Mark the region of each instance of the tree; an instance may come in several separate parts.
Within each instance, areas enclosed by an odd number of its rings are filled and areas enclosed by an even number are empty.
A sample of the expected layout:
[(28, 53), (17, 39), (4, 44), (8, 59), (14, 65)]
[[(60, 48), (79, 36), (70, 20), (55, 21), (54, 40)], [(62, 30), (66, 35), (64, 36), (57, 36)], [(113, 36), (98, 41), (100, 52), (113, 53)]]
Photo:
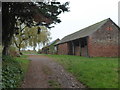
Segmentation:
[[(13, 39), (15, 46), (19, 49), (19, 53), (22, 53), (20, 52), (21, 48), (24, 48), (28, 46), (32, 46), (34, 51), (36, 47), (36, 46), (40, 44), (47, 43), (49, 41), (50, 37), (50, 33), (47, 29), (47, 28), (43, 26), (38, 26), (40, 27), (36, 26), (37, 27), (30, 27), (32, 28), (26, 27), (21, 33), (20, 31), (17, 35), (15, 34), (14, 33), (14, 38)], [(37, 31), (38, 28), (41, 28), (40, 31)]]
[[(50, 33), (47, 29), (48, 28), (41, 26), (43, 27), (37, 27), (29, 28), (29, 34), (30, 38), (28, 40), (28, 45), (33, 47), (34, 52), (36, 47), (36, 46), (40, 44), (44, 44), (48, 42), (49, 42), (50, 38), (51, 40)], [(40, 31), (40, 32), (39, 34), (37, 30), (35, 29), (40, 28), (41, 28)], [(26, 31), (27, 31), (27, 30), (26, 29)]]
[(21, 24), (24, 23), (24, 25), (28, 26), (28, 27), (40, 25), (45, 26), (48, 28), (49, 28), (53, 27), (49, 25), (59, 23), (62, 21), (58, 18), (59, 13), (60, 15), (62, 11), (63, 12), (64, 12), (68, 11), (68, 7), (67, 7), (69, 3), (67, 2), (63, 4), (62, 4), (59, 2), (47, 2), (49, 3), (41, 2), (36, 3), (30, 2), (2, 2), (2, 28), (3, 26), (2, 35), (2, 43), (4, 47), (3, 50), (3, 55), (9, 55), (8, 51), (9, 49), (10, 44), (11, 46), (11, 41), (14, 34), (15, 33), (17, 32), (19, 28), (17, 26), (17, 22), (18, 20), (22, 22)]

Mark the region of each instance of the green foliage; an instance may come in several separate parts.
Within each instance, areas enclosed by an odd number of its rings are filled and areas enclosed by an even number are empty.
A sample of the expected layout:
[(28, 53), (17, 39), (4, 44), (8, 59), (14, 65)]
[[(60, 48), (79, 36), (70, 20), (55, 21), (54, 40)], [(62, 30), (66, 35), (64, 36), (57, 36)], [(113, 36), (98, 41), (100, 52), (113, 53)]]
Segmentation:
[(56, 59), (55, 61), (56, 61), (62, 64), (65, 68), (67, 70), (73, 74), (77, 79), (87, 86), (91, 88), (118, 88), (118, 58), (112, 58), (98, 57), (90, 58), (77, 56), (63, 55), (47, 55), (49, 56)]
[[(33, 49), (35, 49), (37, 45), (42, 44), (44, 44), (48, 42), (50, 38), (50, 33), (47, 29), (46, 27), (42, 26), (39, 27), (38, 26), (34, 27), (30, 27), (32, 28), (27, 27), (17, 30), (19, 31), (18, 34), (14, 34), (14, 36), (13, 41), (15, 45), (19, 50), (19, 53), (21, 48), (26, 48), (27, 46), (31, 46), (35, 48)], [(38, 33), (37, 29), (40, 28), (41, 28), (39, 34)], [(22, 29), (22, 33), (21, 31)]]
[[(15, 88), (19, 87), (21, 81), (22, 81), (25, 71), (24, 69), (26, 69), (28, 65), (26, 64), (24, 64), (26, 62), (21, 62), (23, 61), (21, 59), (23, 58), (19, 59), (19, 60), (16, 58), (15, 58), (8, 56), (4, 56), (2, 57), (3, 61), (2, 64), (3, 62), (2, 67), (3, 65), (2, 70), (2, 88)], [(29, 61), (26, 61), (27, 64), (28, 62)], [(26, 65), (26, 67), (24, 66)], [(23, 68), (22, 66), (23, 65)]]
[(26, 28), (25, 31), (26, 34), (25, 35), (29, 37), (28, 41), (27, 42), (28, 47), (29, 46), (33, 46), (34, 48), (38, 45), (36, 44), (40, 45), (38, 44), (44, 44), (48, 42), (50, 38), (50, 33), (48, 29), (47, 31), (47, 28), (43, 26), (39, 27), (41, 28), (41, 30), (39, 34), (38, 33), (37, 28), (38, 30), (38, 27)]
[(17, 87), (19, 80), (20, 82), (21, 77), (20, 77), (23, 72), (22, 71), (18, 62), (15, 62), (14, 58), (7, 56), (3, 56), (3, 65), (2, 76), (3, 88), (10, 88)]
[(40, 54), (42, 53), (42, 49), (39, 49), (37, 53)]
[(55, 42), (49, 46), (49, 52), (52, 54), (56, 54), (57, 50), (56, 52), (55, 47), (54, 45), (58, 42), (57, 41)]
[(12, 46), (11, 46), (9, 50), (10, 52), (15, 51), (16, 51), (16, 47)]
[(16, 47), (12, 46), (10, 46), (9, 50), (10, 56), (17, 56), (17, 52)]

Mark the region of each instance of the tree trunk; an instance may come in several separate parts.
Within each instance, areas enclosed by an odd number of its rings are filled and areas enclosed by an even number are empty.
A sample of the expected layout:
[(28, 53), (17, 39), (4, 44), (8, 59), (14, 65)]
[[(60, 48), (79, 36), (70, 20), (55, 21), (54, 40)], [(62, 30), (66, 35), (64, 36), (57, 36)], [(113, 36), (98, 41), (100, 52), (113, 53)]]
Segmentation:
[(35, 45), (33, 48), (34, 51), (37, 51), (35, 49)]
[(19, 54), (22, 55), (23, 55), (20, 49), (21, 49), (19, 46)]
[(8, 7), (7, 8), (5, 3), (1, 6), (5, 7), (2, 9), (2, 12), (5, 12), (3, 13), (2, 14), (2, 44), (4, 47), (2, 53), (2, 55), (9, 55), (10, 53), (9, 52), (9, 48), (11, 44), (12, 37), (15, 31), (14, 30), (14, 26), (16, 21), (15, 16), (15, 15), (10, 13), (9, 11), (10, 11)]
[(2, 55), (9, 55), (9, 46), (8, 45), (4, 45), (3, 52), (2, 50)]
[(7, 40), (6, 38), (6, 43), (5, 41), (3, 45), (4, 47), (2, 53), (2, 55), (10, 55), (9, 50), (11, 44), (12, 36), (12, 34)]
[(21, 51), (20, 52), (20, 47), (19, 50), (19, 55)]

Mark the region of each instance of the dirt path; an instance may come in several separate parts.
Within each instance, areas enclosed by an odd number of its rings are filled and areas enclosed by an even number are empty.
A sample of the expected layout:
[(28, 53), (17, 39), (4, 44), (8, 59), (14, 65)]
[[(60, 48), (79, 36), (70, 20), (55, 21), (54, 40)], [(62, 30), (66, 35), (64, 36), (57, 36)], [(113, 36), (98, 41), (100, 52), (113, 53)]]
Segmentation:
[(62, 66), (55, 62), (51, 59), (47, 57), (38, 55), (30, 55), (29, 58), (31, 61), (29, 69), (25, 77), (25, 78), (21, 87), (24, 88), (86, 88), (83, 85), (76, 80), (75, 79), (72, 75), (64, 70)]

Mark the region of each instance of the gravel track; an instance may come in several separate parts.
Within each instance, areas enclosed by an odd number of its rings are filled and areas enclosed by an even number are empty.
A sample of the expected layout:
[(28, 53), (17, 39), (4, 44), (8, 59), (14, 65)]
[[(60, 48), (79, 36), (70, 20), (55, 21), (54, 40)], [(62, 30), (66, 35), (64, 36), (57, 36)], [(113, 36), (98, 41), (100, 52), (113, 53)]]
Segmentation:
[(29, 72), (27, 72), (22, 85), (21, 88), (85, 88), (85, 86), (81, 83), (76, 80), (70, 73), (66, 72), (62, 66), (50, 58), (46, 57), (47, 56), (37, 55), (29, 55), (29, 59), (31, 60), (30, 65), (28, 71)]

